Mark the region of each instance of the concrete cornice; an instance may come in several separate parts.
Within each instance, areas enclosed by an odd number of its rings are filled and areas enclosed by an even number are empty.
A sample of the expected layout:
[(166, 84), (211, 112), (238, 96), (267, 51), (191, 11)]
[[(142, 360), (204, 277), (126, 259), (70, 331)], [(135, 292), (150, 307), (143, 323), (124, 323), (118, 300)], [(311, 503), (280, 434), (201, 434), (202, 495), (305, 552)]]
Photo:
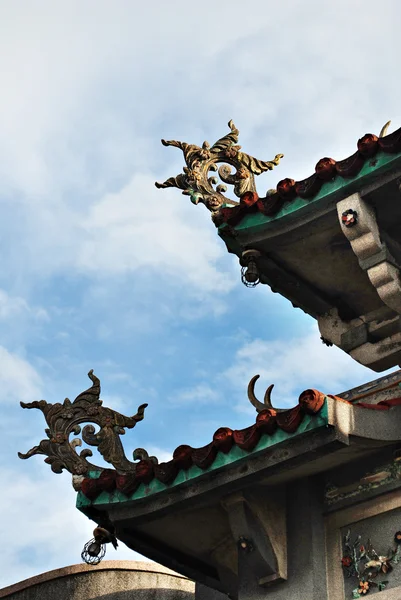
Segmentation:
[(104, 561), (97, 565), (88, 565), (84, 563), (71, 565), (45, 572), (0, 589), (0, 598), (7, 598), (13, 594), (40, 584), (65, 577), (103, 571), (118, 571), (145, 572), (158, 574), (190, 581), (185, 577), (155, 562), (124, 560), (126, 561)]
[(357, 404), (353, 405), (338, 398), (327, 398), (329, 424), (335, 427), (340, 439), (352, 436), (380, 442), (399, 442), (401, 438), (401, 405), (381, 410), (372, 409)]

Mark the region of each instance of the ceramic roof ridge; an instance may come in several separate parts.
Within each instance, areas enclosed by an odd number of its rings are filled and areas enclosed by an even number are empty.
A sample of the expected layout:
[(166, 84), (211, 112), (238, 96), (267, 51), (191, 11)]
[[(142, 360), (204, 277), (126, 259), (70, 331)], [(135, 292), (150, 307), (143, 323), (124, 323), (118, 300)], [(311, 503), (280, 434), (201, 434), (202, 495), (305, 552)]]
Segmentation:
[[(347, 405), (358, 410), (387, 411), (396, 406), (401, 406), (401, 397), (381, 401), (376, 404), (372, 404), (360, 402), (354, 403), (335, 395), (326, 395), (314, 389), (307, 389), (300, 396), (298, 405), (282, 412), (277, 412), (273, 409), (267, 409), (259, 412), (253, 425), (237, 431), (227, 427), (221, 427), (214, 433), (213, 440), (208, 444), (200, 448), (194, 448), (186, 443), (175, 448), (172, 460), (158, 464), (156, 457), (144, 456), (135, 466), (135, 472), (119, 473), (113, 469), (106, 469), (89, 477), (85, 477), (81, 483), (81, 491), (88, 500), (93, 501), (103, 492), (111, 494), (117, 491), (127, 497), (132, 496), (141, 484), (148, 485), (154, 480), (168, 486), (175, 481), (180, 472), (187, 471), (192, 467), (205, 471), (212, 467), (219, 453), (228, 455), (236, 448), (251, 454), (257, 446), (263, 435), (271, 437), (278, 433), (279, 439), (272, 441), (273, 445), (284, 441), (296, 435), (304, 418), (309, 418), (313, 429), (313, 418), (318, 415), (329, 399), (334, 400), (336, 405)], [(310, 430), (307, 425), (304, 430)]]
[(171, 484), (176, 478), (180, 471), (185, 471), (194, 465), (204, 471), (212, 466), (219, 452), (227, 454), (236, 448), (250, 453), (254, 450), (263, 435), (272, 436), (278, 432), (281, 441), (296, 433), (307, 415), (312, 418), (320, 412), (325, 404), (327, 396), (317, 390), (309, 389), (301, 393), (298, 405), (290, 409), (279, 411), (269, 408), (258, 412), (255, 423), (241, 430), (236, 430), (226, 427), (221, 427), (214, 433), (212, 442), (200, 448), (194, 448), (186, 444), (178, 446), (173, 453), (173, 458), (169, 461), (159, 464), (155, 457), (149, 457), (144, 451), (144, 456), (135, 466), (135, 471), (128, 473), (119, 473), (113, 469), (105, 469), (96, 477), (85, 477), (81, 483), (81, 491), (88, 499), (93, 500), (103, 491), (110, 493), (116, 490), (128, 496), (132, 495), (141, 483), (148, 484), (155, 479), (164, 484)]
[(277, 184), (277, 188), (263, 198), (259, 197), (255, 191), (247, 191), (241, 196), (239, 205), (233, 206), (224, 206), (214, 215), (213, 219), (216, 226), (224, 225), (234, 227), (248, 214), (259, 213), (269, 217), (276, 216), (286, 203), (291, 203), (297, 198), (309, 201), (313, 200), (320, 191), (324, 183), (334, 181), (338, 176), (346, 180), (357, 177), (364, 165), (370, 161), (370, 165), (373, 169), (377, 163), (377, 155), (381, 153), (386, 154), (396, 154), (401, 152), (401, 127), (395, 131), (383, 137), (379, 137), (374, 134), (368, 133), (358, 140), (356, 152), (347, 158), (337, 161), (332, 158), (326, 157), (320, 159), (316, 165), (314, 174), (300, 181), (296, 181), (290, 178), (283, 179)]

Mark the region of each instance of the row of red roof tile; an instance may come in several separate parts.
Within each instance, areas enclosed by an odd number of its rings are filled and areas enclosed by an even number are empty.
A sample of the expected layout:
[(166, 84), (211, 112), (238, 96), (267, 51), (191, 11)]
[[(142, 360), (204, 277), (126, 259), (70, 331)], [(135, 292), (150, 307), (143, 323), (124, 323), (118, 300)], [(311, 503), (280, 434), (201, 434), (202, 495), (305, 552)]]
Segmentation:
[(255, 424), (242, 430), (235, 430), (225, 427), (220, 428), (215, 432), (212, 442), (201, 448), (193, 448), (188, 445), (181, 445), (174, 451), (172, 460), (164, 463), (158, 464), (150, 459), (141, 460), (135, 464), (135, 472), (127, 474), (119, 474), (114, 470), (106, 469), (101, 473), (98, 479), (85, 478), (81, 485), (81, 490), (88, 499), (93, 500), (103, 491), (111, 493), (117, 490), (129, 497), (138, 487), (142, 483), (148, 484), (154, 479), (166, 484), (172, 483), (180, 470), (187, 470), (194, 465), (202, 469), (206, 469), (213, 464), (218, 452), (228, 453), (234, 446), (249, 452), (253, 450), (263, 434), (272, 435), (279, 429), (289, 434), (295, 433), (303, 420), (306, 414), (317, 414), (324, 405), (325, 395), (315, 390), (306, 390), (299, 396), (299, 404), (295, 407), (280, 413), (272, 409), (267, 409), (258, 413)]
[(241, 198), (238, 206), (221, 208), (214, 218), (216, 226), (226, 223), (231, 226), (237, 225), (245, 215), (254, 212), (260, 212), (267, 216), (273, 216), (282, 208), (285, 203), (293, 200), (297, 197), (310, 200), (316, 196), (325, 182), (331, 181), (339, 176), (346, 179), (354, 177), (359, 173), (363, 166), (368, 160), (372, 160), (379, 151), (386, 153), (396, 153), (401, 152), (401, 127), (394, 132), (381, 138), (373, 134), (366, 134), (357, 142), (357, 151), (351, 156), (338, 162), (331, 158), (322, 158), (317, 164), (313, 175), (301, 181), (297, 181), (287, 178), (280, 181), (275, 192), (263, 198), (259, 198), (256, 192), (246, 192)]
[[(154, 479), (166, 484), (171, 484), (181, 470), (187, 470), (194, 465), (204, 470), (213, 464), (218, 452), (228, 453), (235, 446), (243, 450), (250, 452), (254, 449), (263, 434), (272, 435), (279, 429), (289, 434), (295, 433), (306, 415), (315, 415), (320, 411), (324, 404), (326, 396), (317, 390), (310, 389), (303, 392), (299, 398), (299, 404), (293, 408), (280, 413), (269, 408), (258, 413), (255, 424), (242, 430), (235, 430), (225, 427), (220, 428), (215, 432), (212, 442), (202, 448), (193, 448), (188, 445), (181, 445), (174, 451), (172, 460), (159, 464), (150, 458), (141, 460), (135, 464), (135, 472), (123, 474), (111, 469), (103, 469), (98, 479), (86, 478), (82, 481), (81, 490), (86, 497), (92, 501), (102, 492), (112, 493), (117, 490), (128, 497), (134, 493), (141, 483), (148, 484)], [(386, 411), (395, 406), (401, 405), (401, 397), (372, 404), (358, 402), (354, 406), (375, 411)], [(336, 396), (328, 396), (338, 401), (351, 404), (353, 403)]]

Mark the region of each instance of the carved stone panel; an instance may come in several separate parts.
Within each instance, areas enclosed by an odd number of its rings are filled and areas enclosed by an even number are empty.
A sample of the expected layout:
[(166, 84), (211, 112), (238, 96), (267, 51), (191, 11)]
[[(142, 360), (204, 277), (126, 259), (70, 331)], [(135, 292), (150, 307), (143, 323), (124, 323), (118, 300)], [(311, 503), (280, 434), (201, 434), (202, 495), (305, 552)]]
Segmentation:
[(379, 600), (398, 600), (401, 596), (401, 495), (398, 490), (385, 495), (335, 512), (326, 518), (326, 547), (329, 600), (343, 600), (362, 597), (380, 592)]

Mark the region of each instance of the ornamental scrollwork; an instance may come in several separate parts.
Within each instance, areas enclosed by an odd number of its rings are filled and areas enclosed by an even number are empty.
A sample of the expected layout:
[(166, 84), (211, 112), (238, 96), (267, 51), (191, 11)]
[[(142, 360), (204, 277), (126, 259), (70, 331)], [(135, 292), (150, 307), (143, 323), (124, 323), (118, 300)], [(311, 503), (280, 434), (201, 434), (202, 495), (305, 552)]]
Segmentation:
[[(93, 455), (92, 451), (88, 448), (83, 448), (79, 454), (76, 450), (82, 444), (82, 440), (90, 446), (96, 446), (105, 461), (113, 465), (118, 472), (125, 473), (135, 472), (136, 464), (126, 458), (120, 438), (125, 432), (126, 428), (131, 429), (144, 418), (144, 411), (148, 404), (141, 404), (134, 416), (128, 417), (102, 405), (100, 382), (91, 369), (88, 375), (92, 382), (92, 387), (78, 395), (72, 403), (67, 397), (63, 403), (50, 404), (44, 400), (28, 403), (20, 402), (22, 408), (37, 408), (43, 412), (48, 428), (44, 430), (48, 438), (43, 440), (24, 454), (19, 452), (18, 456), (23, 460), (37, 454), (46, 456), (45, 462), (50, 465), (53, 472), (60, 473), (65, 469), (74, 475), (84, 475), (93, 470), (101, 471), (104, 469), (89, 462), (87, 458)], [(85, 425), (82, 430), (80, 424), (89, 422), (95, 424), (100, 428), (97, 432), (92, 424)], [(82, 439), (77, 437), (70, 440), (71, 434), (82, 435)], [(144, 451), (139, 449), (134, 454), (134, 459)]]
[[(201, 147), (196, 145), (174, 140), (161, 140), (164, 146), (173, 146), (182, 150), (186, 164), (182, 173), (175, 177), (171, 177), (163, 183), (155, 182), (156, 188), (164, 188), (175, 187), (181, 189), (184, 195), (188, 195), (194, 204), (203, 203), (214, 214), (224, 203), (239, 204), (224, 195), (227, 190), (226, 184), (233, 185), (235, 194), (239, 199), (246, 192), (256, 192), (254, 176), (272, 169), (279, 164), (282, 154), (277, 154), (272, 161), (262, 161), (242, 152), (238, 142), (239, 131), (231, 119), (228, 124), (230, 132), (211, 146), (206, 140)], [(217, 176), (210, 176), (210, 171), (217, 172), (223, 184), (219, 184)], [(233, 174), (231, 166), (237, 170)], [(218, 167), (217, 163), (225, 163)]]

